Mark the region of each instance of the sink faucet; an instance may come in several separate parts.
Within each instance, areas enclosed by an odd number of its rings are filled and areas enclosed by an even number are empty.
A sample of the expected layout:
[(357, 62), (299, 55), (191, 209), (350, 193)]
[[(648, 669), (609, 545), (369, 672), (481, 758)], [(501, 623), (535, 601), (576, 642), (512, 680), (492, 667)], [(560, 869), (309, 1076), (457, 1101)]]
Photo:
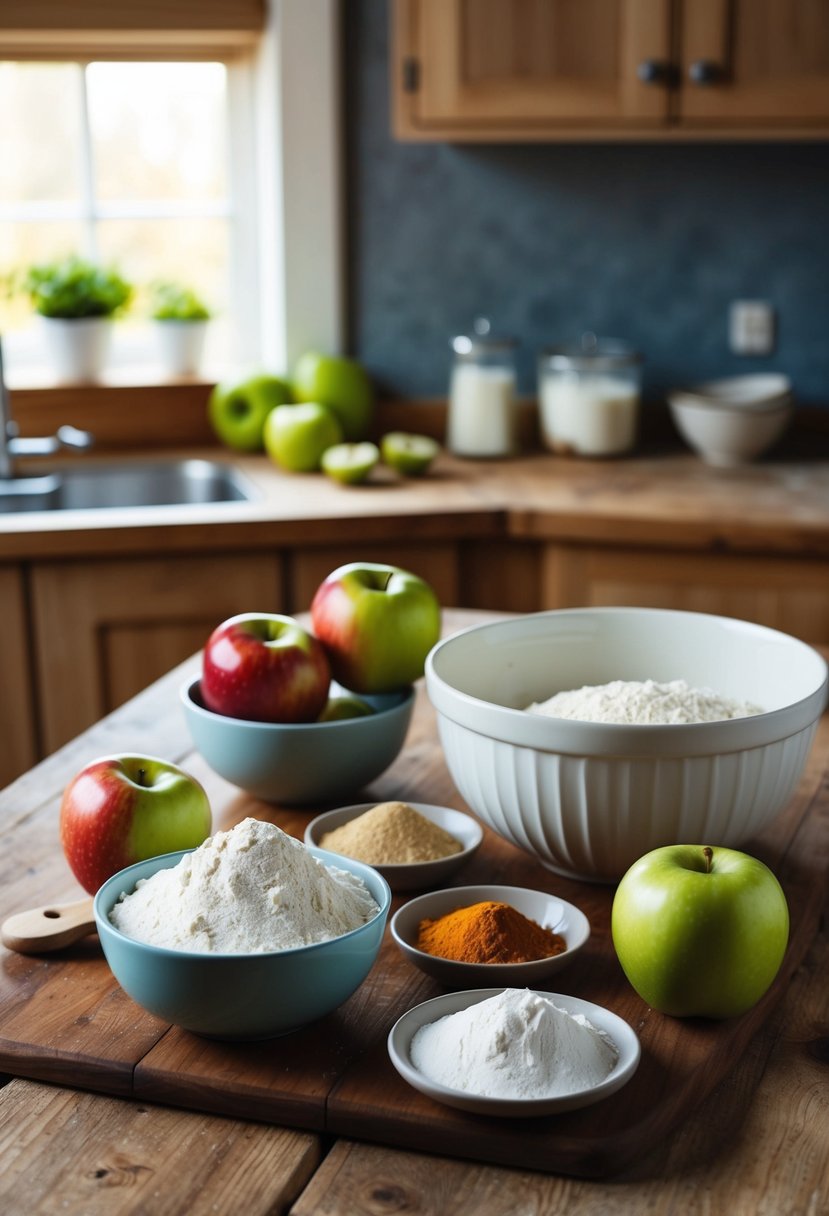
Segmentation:
[(20, 437), (18, 425), (12, 418), (8, 389), (5, 380), (2, 349), (2, 338), (0, 338), (0, 481), (11, 479), (14, 475), (14, 458), (25, 456), (44, 456), (54, 454), (63, 448), (86, 450), (94, 444), (94, 437), (91, 433), (66, 425), (59, 427), (55, 435), (43, 437)]

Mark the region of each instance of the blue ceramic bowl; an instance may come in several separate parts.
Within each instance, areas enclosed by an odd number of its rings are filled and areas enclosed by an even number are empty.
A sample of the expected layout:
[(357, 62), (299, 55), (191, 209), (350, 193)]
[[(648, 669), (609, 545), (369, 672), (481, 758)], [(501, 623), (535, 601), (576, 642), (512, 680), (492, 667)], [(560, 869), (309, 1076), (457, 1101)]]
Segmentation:
[(380, 908), (376, 916), (366, 924), (336, 939), (294, 949), (257, 954), (207, 954), (155, 947), (126, 936), (112, 925), (108, 914), (123, 892), (132, 893), (138, 880), (149, 878), (158, 870), (175, 866), (187, 851), (166, 854), (131, 866), (115, 874), (99, 889), (94, 900), (95, 921), (105, 957), (121, 988), (141, 1007), (165, 1021), (202, 1035), (223, 1039), (262, 1039), (282, 1035), (319, 1019), (345, 1002), (364, 980), (379, 953), (391, 899), (390, 889), (384, 879), (369, 866), (313, 847), (308, 851), (321, 861), (347, 871), (362, 879)]
[(185, 683), (180, 693), (193, 743), (212, 769), (232, 783), (259, 798), (291, 804), (306, 804), (337, 800), (364, 787), (382, 773), (398, 755), (404, 743), (414, 704), (414, 688), (394, 693), (362, 697), (377, 710), (373, 715), (322, 723), (292, 724), (254, 722), (222, 715), (206, 709), (200, 697), (200, 681)]

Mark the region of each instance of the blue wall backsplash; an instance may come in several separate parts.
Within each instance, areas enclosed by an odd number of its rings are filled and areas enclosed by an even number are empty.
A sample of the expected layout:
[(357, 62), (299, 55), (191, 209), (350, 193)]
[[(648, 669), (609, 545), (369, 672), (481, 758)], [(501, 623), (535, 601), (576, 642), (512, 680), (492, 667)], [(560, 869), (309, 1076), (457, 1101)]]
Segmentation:
[[(534, 393), (536, 356), (543, 346), (575, 340), (585, 331), (630, 340), (645, 356), (645, 395), (656, 399), (672, 386), (711, 377), (765, 369), (790, 374), (800, 404), (829, 405), (829, 143), (739, 144), (464, 145), (400, 143), (391, 138), (388, 7), (384, 0), (353, 0), (347, 7), (347, 108), (349, 203), (350, 347), (384, 389), (404, 397), (437, 397), (446, 393), (450, 363), (449, 336), (468, 331), (474, 316), (487, 315), (497, 330), (518, 337), (520, 390)], [(773, 354), (763, 358), (731, 355), (728, 348), (728, 308), (735, 298), (767, 299), (776, 312), (777, 338)]]

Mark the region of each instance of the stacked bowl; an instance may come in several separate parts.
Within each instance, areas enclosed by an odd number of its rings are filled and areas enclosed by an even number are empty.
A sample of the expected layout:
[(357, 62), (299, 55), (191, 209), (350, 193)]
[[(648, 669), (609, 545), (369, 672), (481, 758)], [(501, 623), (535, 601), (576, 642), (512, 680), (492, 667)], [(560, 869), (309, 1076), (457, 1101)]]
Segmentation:
[(668, 396), (669, 407), (678, 432), (706, 463), (718, 467), (733, 467), (750, 461), (768, 451), (781, 436), (790, 422), (794, 411), (791, 383), (786, 376), (770, 373), (726, 378), (672, 391)]

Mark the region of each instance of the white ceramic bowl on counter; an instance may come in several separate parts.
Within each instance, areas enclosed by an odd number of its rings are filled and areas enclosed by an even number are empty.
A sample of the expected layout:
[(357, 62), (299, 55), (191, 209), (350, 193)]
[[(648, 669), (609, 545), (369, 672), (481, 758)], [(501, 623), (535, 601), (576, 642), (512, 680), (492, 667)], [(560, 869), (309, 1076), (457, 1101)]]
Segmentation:
[(739, 376), (708, 382), (686, 389), (678, 389), (668, 394), (668, 402), (673, 420), (680, 434), (705, 462), (716, 467), (732, 467), (752, 461), (770, 449), (782, 435), (793, 417), (794, 407), (790, 383), (786, 377), (774, 374), (748, 376)]
[[(628, 608), (590, 608), (536, 613), (474, 627), (438, 643), (426, 660), (426, 681), (450, 774), (463, 798), (486, 824), (557, 872), (580, 878), (614, 881), (641, 855), (664, 844), (686, 842), (740, 847), (782, 811), (800, 778), (827, 695), (827, 665), (814, 649), (788, 635), (744, 621), (690, 612)], [(722, 696), (759, 705), (766, 711), (753, 717), (685, 725), (615, 725), (557, 719), (528, 713), (524, 707), (561, 691), (618, 680), (684, 680), (693, 688), (711, 688)]]

